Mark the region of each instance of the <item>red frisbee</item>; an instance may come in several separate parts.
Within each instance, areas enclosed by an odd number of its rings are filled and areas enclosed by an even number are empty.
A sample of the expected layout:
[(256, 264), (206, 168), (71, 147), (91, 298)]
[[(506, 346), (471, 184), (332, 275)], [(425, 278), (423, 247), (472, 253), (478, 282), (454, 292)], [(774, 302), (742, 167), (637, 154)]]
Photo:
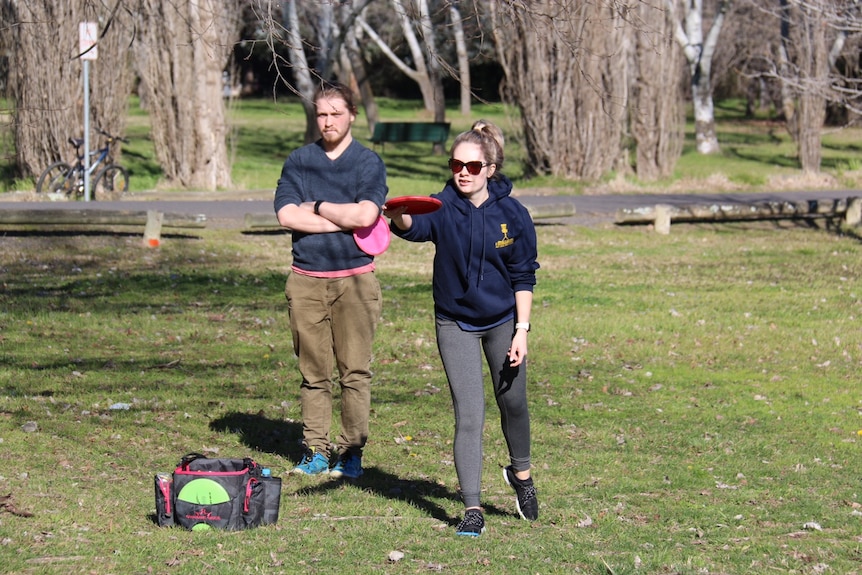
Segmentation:
[(385, 252), (390, 244), (391, 236), (388, 222), (384, 217), (380, 216), (375, 224), (362, 228), (358, 228), (353, 231), (354, 240), (359, 248), (369, 255), (376, 256)]
[(402, 196), (386, 200), (385, 205), (387, 209), (392, 209), (406, 207), (405, 214), (424, 214), (434, 212), (442, 206), (442, 202), (438, 199), (427, 196)]

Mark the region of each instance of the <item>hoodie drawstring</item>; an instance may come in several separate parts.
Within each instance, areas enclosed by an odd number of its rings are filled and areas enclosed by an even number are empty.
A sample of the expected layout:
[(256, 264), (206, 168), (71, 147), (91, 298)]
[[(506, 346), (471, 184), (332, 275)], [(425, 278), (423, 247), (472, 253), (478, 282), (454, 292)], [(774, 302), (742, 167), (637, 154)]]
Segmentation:
[(481, 247), (481, 251), (479, 259), (480, 263), (480, 266), (478, 278), (477, 285), (484, 280), (484, 276), (485, 258), (484, 256), (486, 244), (487, 237), (486, 230), (486, 225), (485, 210), (481, 209), (482, 220), (481, 233), (482, 242)]

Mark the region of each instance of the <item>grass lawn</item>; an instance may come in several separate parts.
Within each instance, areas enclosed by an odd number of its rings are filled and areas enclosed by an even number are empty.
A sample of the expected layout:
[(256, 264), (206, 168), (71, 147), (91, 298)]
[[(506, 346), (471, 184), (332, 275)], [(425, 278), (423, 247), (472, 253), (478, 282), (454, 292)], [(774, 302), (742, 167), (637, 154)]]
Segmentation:
[[(776, 223), (675, 224), (671, 235), (661, 236), (639, 227), (599, 228), (539, 225), (540, 271), (530, 337), (530, 386), (534, 471), (540, 498), (540, 521), (520, 521), (500, 472), (508, 459), (491, 396), (486, 419), (483, 494), (488, 531), (475, 541), (453, 536), (462, 512), (452, 457), (452, 407), (434, 339), (430, 278), (433, 246), (394, 241), (377, 265), (386, 303), (376, 343), (372, 422), (363, 478), (353, 484), (287, 474), (299, 457), (301, 431), (296, 360), (292, 352), (283, 287), (290, 260), (288, 235), (219, 229), (164, 236), (159, 250), (140, 248), (140, 234), (7, 230), (0, 234), (0, 454), (0, 566), (9, 574), (336, 573), (643, 574), (862, 573), (862, 499), (857, 468), (862, 437), (862, 397), (857, 380), (862, 358), (862, 246), (856, 233), (835, 228)], [(576, 184), (545, 178), (524, 180), (517, 122), (499, 105), (476, 106), (470, 119), (449, 111), (453, 136), (481, 116), (499, 123), (507, 133), (507, 172), (520, 189), (573, 193), (795, 189), (806, 187), (860, 188), (859, 130), (825, 134), (822, 176), (800, 179), (792, 145), (781, 126), (763, 118), (744, 122), (739, 105), (718, 105), (721, 155), (700, 157), (689, 140), (673, 178), (652, 184), (613, 176), (603, 182)], [(279, 524), (239, 533), (195, 533), (155, 526), (153, 474), (170, 470), (189, 451), (220, 457), (252, 456), (284, 479)], [(236, 189), (272, 189), (286, 155), (301, 143), (305, 117), (295, 102), (240, 101), (229, 112)], [(436, 193), (446, 175), (445, 157), (431, 155), (431, 144), (405, 144), (378, 149), (388, 166), (390, 195)], [(160, 186), (145, 113), (132, 105), (123, 162), (132, 170), (132, 192)], [(381, 101), (381, 120), (426, 120), (416, 103)], [(366, 142), (369, 134), (361, 114), (354, 133)], [(24, 189), (33, 182), (4, 183), (11, 189)]]
[[(142, 249), (139, 235), (6, 232), (0, 240), (0, 447), (6, 462), (0, 469), (0, 541), (4, 574), (336, 573), (713, 574), (862, 572), (862, 504), (858, 468), (862, 428), (862, 395), (858, 382), (862, 351), (862, 249), (857, 236), (788, 224), (675, 225), (673, 235), (659, 236), (637, 227), (600, 229), (539, 225), (540, 265), (530, 341), (530, 383), (534, 470), (541, 506), (541, 520), (531, 524), (517, 518), (512, 494), (500, 475), (508, 459), (491, 398), (486, 419), (483, 494), (488, 531), (478, 539), (455, 538), (453, 528), (462, 512), (452, 458), (452, 409), (434, 340), (430, 283), (431, 246), (395, 241), (377, 263), (386, 302), (376, 344), (371, 435), (364, 461), (367, 473), (355, 484), (287, 475), (299, 455), (300, 417), (296, 360), (292, 354), (283, 289), (289, 258), (288, 236), (217, 229), (166, 237), (158, 250)], [(153, 474), (172, 470), (182, 455), (195, 451), (223, 457), (252, 456), (284, 479), (279, 524), (239, 533), (182, 531), (155, 526)]]

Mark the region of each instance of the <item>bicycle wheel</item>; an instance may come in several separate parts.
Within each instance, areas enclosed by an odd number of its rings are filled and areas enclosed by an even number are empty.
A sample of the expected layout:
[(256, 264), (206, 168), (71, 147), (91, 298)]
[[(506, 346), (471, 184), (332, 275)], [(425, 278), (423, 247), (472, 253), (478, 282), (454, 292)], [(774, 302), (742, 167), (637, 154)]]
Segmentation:
[(55, 193), (62, 192), (62, 185), (71, 168), (66, 162), (55, 162), (42, 172), (37, 181), (36, 188), (36, 193)]
[(72, 168), (70, 172), (58, 175), (46, 184), (48, 192), (62, 195), (70, 199), (76, 200), (83, 197), (84, 189), (84, 182), (82, 176), (82, 170), (77, 168)]
[(122, 166), (115, 164), (110, 164), (99, 172), (94, 181), (93, 190), (93, 199), (98, 200), (112, 200), (117, 199), (128, 190), (129, 175), (127, 170)]

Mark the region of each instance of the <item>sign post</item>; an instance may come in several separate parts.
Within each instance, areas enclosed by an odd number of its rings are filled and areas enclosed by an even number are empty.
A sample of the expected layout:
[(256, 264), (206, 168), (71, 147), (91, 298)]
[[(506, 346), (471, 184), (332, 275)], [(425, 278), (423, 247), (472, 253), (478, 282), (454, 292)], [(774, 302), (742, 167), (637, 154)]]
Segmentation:
[(98, 53), (97, 37), (98, 33), (97, 22), (81, 22), (79, 26), (79, 46), (83, 65), (84, 133), (84, 197), (86, 202), (91, 200), (90, 180), (90, 136), (89, 121), (90, 117), (89, 88), (89, 61), (97, 59)]

